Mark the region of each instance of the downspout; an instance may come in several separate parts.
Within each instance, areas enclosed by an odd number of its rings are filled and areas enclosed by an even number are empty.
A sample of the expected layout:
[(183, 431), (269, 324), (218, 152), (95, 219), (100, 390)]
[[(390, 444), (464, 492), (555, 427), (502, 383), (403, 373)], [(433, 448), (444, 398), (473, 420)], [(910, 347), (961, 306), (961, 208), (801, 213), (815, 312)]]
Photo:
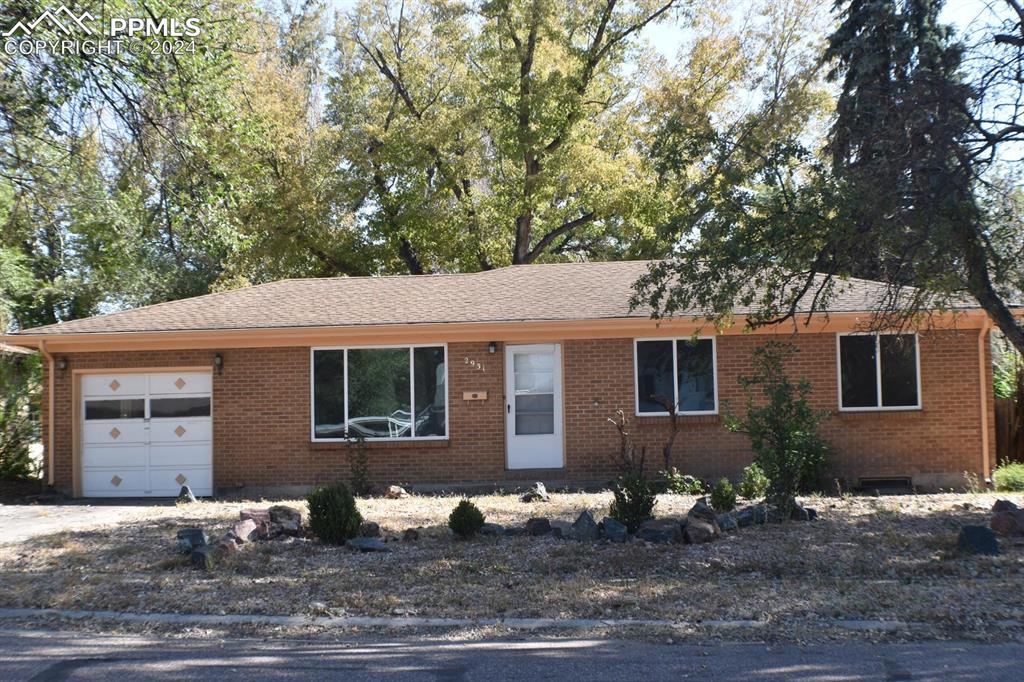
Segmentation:
[(55, 399), (54, 395), (55, 385), (55, 362), (53, 356), (45, 349), (45, 340), (39, 340), (39, 349), (47, 364), (48, 383), (47, 394), (47, 442), (46, 446), (47, 470), (47, 486), (52, 487), (55, 481), (54, 462), (54, 419)]
[(983, 479), (986, 483), (990, 481), (991, 472), (990, 467), (990, 449), (988, 419), (988, 372), (990, 368), (985, 365), (987, 356), (985, 344), (988, 333), (992, 326), (991, 320), (987, 315), (979, 332), (978, 343), (980, 392), (980, 410), (982, 441), (982, 467)]

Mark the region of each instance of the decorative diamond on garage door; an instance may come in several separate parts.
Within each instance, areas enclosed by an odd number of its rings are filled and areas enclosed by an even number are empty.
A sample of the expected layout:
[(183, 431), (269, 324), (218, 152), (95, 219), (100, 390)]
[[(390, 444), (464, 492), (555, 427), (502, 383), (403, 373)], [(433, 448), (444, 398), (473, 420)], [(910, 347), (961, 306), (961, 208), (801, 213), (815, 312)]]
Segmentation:
[(117, 439), (121, 434), (121, 432), (118, 428), (114, 427), (109, 433), (110, 435), (113, 439)]
[(111, 484), (115, 486), (116, 487), (120, 485), (122, 483), (123, 479), (116, 475), (115, 475), (110, 479)]
[(178, 425), (174, 431), (174, 432), (179, 438), (183, 436), (186, 432), (186, 429), (180, 425), (179, 426)]
[(179, 473), (175, 478), (175, 481), (180, 485), (184, 485), (187, 480), (187, 478), (183, 475)]
[(179, 390), (183, 389), (186, 384), (186, 381), (180, 377), (174, 382), (174, 384)]
[(109, 383), (109, 387), (111, 390), (116, 392), (119, 389), (121, 385), (119, 381), (115, 379)]

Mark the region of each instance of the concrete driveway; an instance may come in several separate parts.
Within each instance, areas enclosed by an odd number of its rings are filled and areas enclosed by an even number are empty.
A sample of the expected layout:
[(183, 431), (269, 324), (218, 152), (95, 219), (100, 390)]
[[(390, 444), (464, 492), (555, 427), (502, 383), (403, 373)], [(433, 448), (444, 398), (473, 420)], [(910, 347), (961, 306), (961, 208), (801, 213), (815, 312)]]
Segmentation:
[(145, 517), (158, 513), (158, 508), (173, 505), (173, 500), (150, 500), (128, 501), (120, 499), (109, 503), (101, 500), (89, 500), (67, 504), (23, 505), (0, 505), (0, 543), (21, 542), (34, 537), (65, 531), (77, 531), (115, 525), (127, 519)]

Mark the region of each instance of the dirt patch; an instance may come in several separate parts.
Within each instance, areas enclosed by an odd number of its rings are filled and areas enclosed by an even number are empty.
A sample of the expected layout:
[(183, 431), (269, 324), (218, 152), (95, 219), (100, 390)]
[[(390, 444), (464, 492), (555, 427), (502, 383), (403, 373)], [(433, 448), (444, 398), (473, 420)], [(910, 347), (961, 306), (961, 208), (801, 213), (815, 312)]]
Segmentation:
[[(414, 496), (404, 500), (359, 500), (364, 518), (378, 522), (385, 536), (400, 536), (406, 528), (421, 527), (420, 541), (392, 543), (390, 553), (361, 554), (311, 541), (269, 542), (248, 547), (210, 573), (195, 571), (175, 552), (177, 528), (198, 524), (219, 535), (251, 502), (206, 502), (156, 509), (113, 527), (52, 534), (0, 547), (0, 605), (150, 612), (308, 614), (319, 603), (336, 615), (392, 615), (443, 617), (660, 618), (695, 624), (716, 618), (767, 621), (758, 637), (823, 631), (829, 619), (878, 619), (922, 623), (926, 635), (1000, 639), (1020, 637), (1024, 616), (1024, 542), (1002, 540), (1003, 554), (995, 557), (961, 557), (954, 550), (960, 524), (986, 524), (994, 494), (808, 499), (822, 517), (816, 522), (748, 527), (708, 545), (584, 544), (547, 537), (480, 537), (467, 542), (453, 539), (444, 523), (458, 498)], [(510, 494), (474, 497), (489, 521), (512, 526), (538, 514), (570, 521), (584, 508), (599, 516), (607, 510), (610, 494), (553, 494), (551, 503), (523, 504)], [(655, 513), (682, 516), (695, 500), (687, 496), (661, 495)]]

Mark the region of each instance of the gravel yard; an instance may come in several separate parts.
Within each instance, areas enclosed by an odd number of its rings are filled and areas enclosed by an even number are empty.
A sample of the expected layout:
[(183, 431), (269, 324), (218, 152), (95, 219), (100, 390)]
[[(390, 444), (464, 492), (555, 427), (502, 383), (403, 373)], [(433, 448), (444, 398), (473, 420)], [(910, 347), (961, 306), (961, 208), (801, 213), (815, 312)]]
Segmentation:
[[(392, 552), (363, 554), (306, 540), (252, 542), (209, 573), (195, 570), (176, 550), (175, 530), (192, 525), (204, 526), (213, 537), (226, 531), (242, 509), (269, 504), (257, 502), (202, 502), (174, 507), (142, 507), (113, 525), (40, 535), (24, 541), (0, 544), (0, 606), (157, 612), (305, 615), (325, 610), (334, 615), (390, 615), (444, 617), (523, 617), (703, 620), (741, 619), (767, 622), (760, 634), (807, 633), (830, 619), (881, 619), (922, 624), (920, 636), (1004, 640), (1024, 637), (1024, 539), (1002, 539), (1000, 557), (959, 556), (955, 538), (961, 524), (986, 524), (995, 494), (805, 499), (820, 512), (820, 521), (750, 526), (706, 545), (595, 544), (545, 537), (478, 537), (470, 541), (455, 541), (444, 523), (458, 498), (438, 496), (359, 500), (364, 519), (379, 522), (384, 536), (400, 536), (406, 528), (422, 527), (419, 541), (387, 543)], [(552, 494), (550, 503), (524, 504), (511, 494), (474, 497), (489, 521), (516, 526), (534, 515), (571, 521), (585, 508), (599, 519), (607, 510), (610, 494)], [(689, 496), (661, 495), (656, 510), (657, 516), (684, 515), (695, 500)], [(284, 501), (305, 511), (303, 501)]]

